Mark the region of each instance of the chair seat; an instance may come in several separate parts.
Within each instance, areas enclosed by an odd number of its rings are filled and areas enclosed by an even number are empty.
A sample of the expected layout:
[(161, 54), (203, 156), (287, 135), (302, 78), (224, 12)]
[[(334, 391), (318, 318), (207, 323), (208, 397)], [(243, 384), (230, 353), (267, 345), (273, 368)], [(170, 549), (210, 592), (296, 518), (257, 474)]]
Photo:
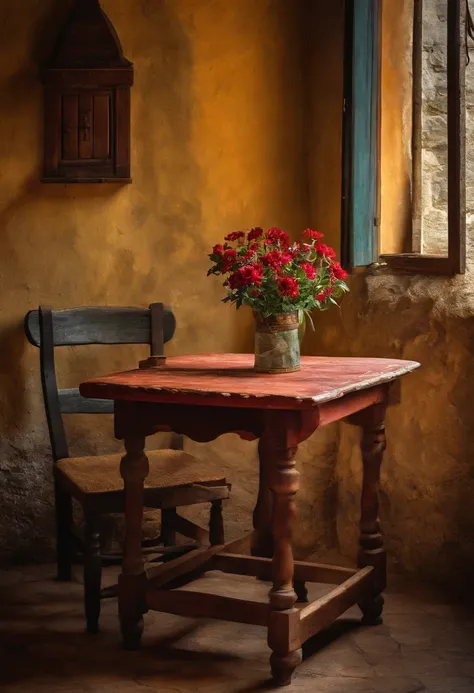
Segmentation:
[[(205, 486), (222, 486), (226, 484), (226, 478), (221, 474), (213, 473), (207, 462), (199, 459), (181, 450), (162, 449), (146, 451), (149, 462), (149, 474), (145, 481), (145, 489), (164, 489), (188, 486), (194, 484)], [(60, 459), (55, 466), (55, 472), (61, 481), (65, 481), (75, 495), (81, 497), (89, 494), (116, 493), (123, 492), (123, 480), (120, 474), (120, 461), (123, 454), (110, 454), (106, 455)]]

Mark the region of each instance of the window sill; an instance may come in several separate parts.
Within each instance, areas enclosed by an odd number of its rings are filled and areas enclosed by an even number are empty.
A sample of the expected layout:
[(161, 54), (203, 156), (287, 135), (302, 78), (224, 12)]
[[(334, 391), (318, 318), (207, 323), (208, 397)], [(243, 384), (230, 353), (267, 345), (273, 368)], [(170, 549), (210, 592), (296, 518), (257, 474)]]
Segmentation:
[(461, 273), (448, 256), (423, 255), (414, 253), (405, 253), (401, 254), (385, 254), (380, 256), (381, 263), (385, 263), (387, 269), (396, 273), (447, 276), (452, 276), (457, 273)]

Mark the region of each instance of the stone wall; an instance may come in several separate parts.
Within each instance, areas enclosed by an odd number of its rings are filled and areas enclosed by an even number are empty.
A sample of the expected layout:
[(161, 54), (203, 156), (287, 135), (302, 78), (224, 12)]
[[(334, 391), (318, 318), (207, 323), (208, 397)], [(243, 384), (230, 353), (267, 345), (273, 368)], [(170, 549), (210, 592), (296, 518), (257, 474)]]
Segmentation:
[[(429, 254), (447, 254), (448, 243), (447, 198), (447, 0), (424, 0), (423, 51), (423, 232), (423, 252)], [(466, 137), (468, 150), (474, 145), (474, 78), (472, 62), (466, 69)], [(469, 223), (474, 210), (474, 164), (468, 155), (466, 175), (467, 194), (466, 198)]]
[(424, 5), (423, 32), (423, 70), (422, 87), (423, 97), (422, 120), (423, 124), (422, 151), (422, 252), (429, 254), (448, 254), (447, 207), (447, 0), (425, 0)]

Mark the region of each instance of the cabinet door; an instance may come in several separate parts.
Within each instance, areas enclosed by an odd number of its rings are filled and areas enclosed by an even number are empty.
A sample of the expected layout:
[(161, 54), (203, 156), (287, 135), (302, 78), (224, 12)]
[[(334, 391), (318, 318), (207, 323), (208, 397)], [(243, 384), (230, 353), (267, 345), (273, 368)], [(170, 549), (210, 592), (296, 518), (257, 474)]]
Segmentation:
[(102, 92), (82, 91), (84, 92), (62, 94), (62, 135), (61, 160), (63, 164), (83, 163), (103, 163), (109, 161), (111, 157), (111, 92)]
[(62, 136), (61, 159), (64, 161), (73, 160), (77, 160), (79, 155), (79, 133), (78, 129), (79, 121), (79, 114), (78, 110), (79, 98), (78, 94), (64, 94), (62, 98)]
[(101, 160), (111, 158), (111, 100), (112, 94), (103, 92), (94, 94), (93, 99), (93, 118), (92, 118), (94, 138), (93, 143), (93, 158)]

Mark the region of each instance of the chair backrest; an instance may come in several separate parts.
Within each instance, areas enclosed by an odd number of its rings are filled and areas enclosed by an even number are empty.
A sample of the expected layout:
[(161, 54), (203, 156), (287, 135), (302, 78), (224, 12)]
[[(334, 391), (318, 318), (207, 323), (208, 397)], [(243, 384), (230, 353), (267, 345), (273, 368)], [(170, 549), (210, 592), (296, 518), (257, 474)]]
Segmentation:
[(54, 353), (55, 347), (100, 344), (108, 345), (145, 344), (150, 345), (150, 355), (157, 356), (162, 355), (164, 346), (174, 335), (176, 324), (173, 312), (159, 303), (152, 303), (148, 309), (129, 307), (85, 307), (62, 310), (53, 310), (49, 307), (40, 306), (38, 310), (29, 311), (25, 317), (25, 333), (30, 343), (40, 349), (40, 365), (43, 395), (54, 462), (69, 455), (62, 414), (96, 414), (113, 413), (114, 405), (112, 401), (83, 398), (77, 388), (58, 390), (55, 366)]

